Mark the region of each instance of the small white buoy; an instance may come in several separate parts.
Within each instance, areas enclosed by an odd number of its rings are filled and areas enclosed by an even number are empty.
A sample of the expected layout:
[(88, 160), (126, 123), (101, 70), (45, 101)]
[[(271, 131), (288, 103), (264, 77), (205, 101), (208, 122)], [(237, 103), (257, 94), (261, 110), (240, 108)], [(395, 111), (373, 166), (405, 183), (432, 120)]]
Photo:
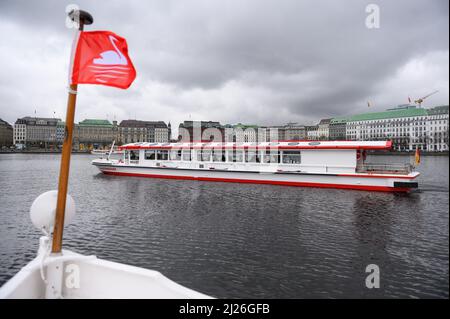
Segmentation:
[[(48, 191), (38, 196), (31, 205), (30, 212), (31, 221), (35, 227), (47, 234), (50, 234), (53, 230), (55, 218), (57, 199), (58, 194), (57, 190), (51, 190), (53, 191)], [(64, 226), (67, 226), (73, 219), (75, 215), (75, 203), (72, 197), (67, 193), (66, 204), (64, 222)]]

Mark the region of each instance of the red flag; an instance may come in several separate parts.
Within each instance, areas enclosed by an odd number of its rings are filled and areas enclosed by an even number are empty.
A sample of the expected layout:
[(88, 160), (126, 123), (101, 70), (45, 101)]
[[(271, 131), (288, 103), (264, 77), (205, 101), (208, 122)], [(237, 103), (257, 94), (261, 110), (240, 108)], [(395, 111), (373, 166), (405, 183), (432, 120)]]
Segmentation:
[(134, 80), (136, 76), (136, 71), (128, 55), (128, 47), (125, 39), (109, 31), (88, 31), (90, 32), (81, 31), (78, 36), (72, 62), (70, 78), (71, 84), (96, 84), (116, 87), (124, 89), (128, 88)]

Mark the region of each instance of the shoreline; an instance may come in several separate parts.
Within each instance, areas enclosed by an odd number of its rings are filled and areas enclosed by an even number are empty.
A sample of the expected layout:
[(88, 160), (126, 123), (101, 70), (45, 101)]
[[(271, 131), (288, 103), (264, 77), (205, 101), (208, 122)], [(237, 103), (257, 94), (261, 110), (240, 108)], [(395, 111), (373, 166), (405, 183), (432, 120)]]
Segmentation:
[[(1, 151), (0, 149), (0, 154), (61, 154), (61, 151), (45, 150), (41, 150), (21, 151)], [(72, 151), (71, 154), (90, 154), (90, 151)]]
[[(373, 152), (368, 152), (367, 155), (374, 155), (379, 156), (377, 155), (392, 156), (415, 156), (415, 152), (412, 151), (410, 152), (387, 151), (371, 151)], [(431, 152), (421, 151), (419, 156), (449, 156), (449, 152), (448, 151), (436, 152)]]
[[(47, 150), (35, 150), (19, 151), (15, 150), (13, 151), (9, 150), (5, 151), (0, 149), (0, 154), (61, 154), (61, 151)], [(398, 156), (414, 156), (416, 152), (409, 152), (387, 151), (372, 151), (367, 153), (367, 155), (377, 155), (393, 156), (397, 155)], [(449, 151), (437, 152), (427, 152), (423, 151), (419, 154), (422, 156), (449, 156)], [(72, 151), (72, 154), (91, 154), (90, 151)]]

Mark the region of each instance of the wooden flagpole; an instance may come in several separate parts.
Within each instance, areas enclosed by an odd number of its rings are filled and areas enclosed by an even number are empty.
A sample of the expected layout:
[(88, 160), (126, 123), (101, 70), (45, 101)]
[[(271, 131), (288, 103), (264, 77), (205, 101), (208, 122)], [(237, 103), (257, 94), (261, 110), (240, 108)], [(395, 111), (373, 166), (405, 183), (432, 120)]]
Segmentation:
[[(75, 111), (76, 101), (77, 84), (70, 84), (70, 89), (68, 95), (65, 129), (65, 135), (63, 145), (60, 169), (56, 210), (52, 246), (52, 253), (60, 253), (62, 249), (62, 243), (64, 223), (66, 201), (68, 185), (71, 153), (72, 149), (73, 131)], [(81, 10), (77, 11), (71, 11), (68, 16), (74, 21), (78, 18), (79, 26), (79, 30), (83, 31), (85, 25), (93, 24), (93, 18), (88, 12)]]

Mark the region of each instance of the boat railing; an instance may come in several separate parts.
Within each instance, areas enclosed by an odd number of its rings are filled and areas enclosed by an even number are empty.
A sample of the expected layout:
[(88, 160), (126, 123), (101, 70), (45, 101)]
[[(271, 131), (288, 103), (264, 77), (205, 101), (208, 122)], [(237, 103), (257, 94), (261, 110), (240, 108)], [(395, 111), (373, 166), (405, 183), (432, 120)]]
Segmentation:
[(411, 163), (391, 163), (387, 164), (371, 163), (365, 163), (357, 166), (357, 172), (368, 173), (377, 173), (404, 174), (408, 174), (414, 171), (414, 167)]

